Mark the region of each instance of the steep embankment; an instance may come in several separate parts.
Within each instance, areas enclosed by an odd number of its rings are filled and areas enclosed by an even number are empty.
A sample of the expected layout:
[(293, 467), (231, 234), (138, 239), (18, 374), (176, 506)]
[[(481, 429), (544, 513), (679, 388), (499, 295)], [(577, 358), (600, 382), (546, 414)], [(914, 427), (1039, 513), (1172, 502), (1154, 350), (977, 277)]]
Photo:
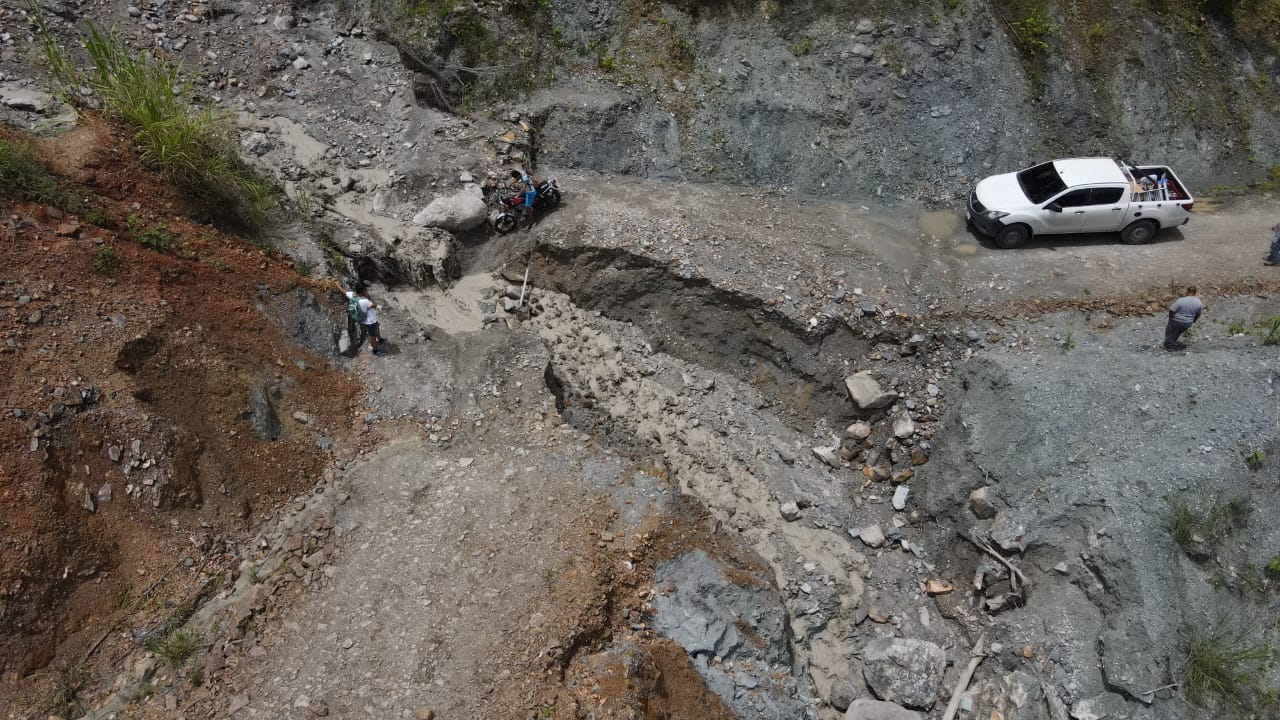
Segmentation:
[[(128, 650), (160, 637), (233, 576), (248, 527), (293, 493), (313, 486), (353, 410), (358, 385), (324, 359), (292, 343), (268, 315), (293, 328), (328, 323), (311, 294), (319, 287), (269, 252), (190, 220), (190, 200), (138, 164), (122, 132), (94, 122), (37, 148), (60, 176), (47, 197), (52, 204), (3, 201), (5, 222), (0, 229), (0, 357), (6, 369), (0, 387), (0, 639), (0, 715), (33, 710), (64, 717), (80, 708), (80, 696)], [(4, 130), (0, 161), (12, 170), (14, 133)]]

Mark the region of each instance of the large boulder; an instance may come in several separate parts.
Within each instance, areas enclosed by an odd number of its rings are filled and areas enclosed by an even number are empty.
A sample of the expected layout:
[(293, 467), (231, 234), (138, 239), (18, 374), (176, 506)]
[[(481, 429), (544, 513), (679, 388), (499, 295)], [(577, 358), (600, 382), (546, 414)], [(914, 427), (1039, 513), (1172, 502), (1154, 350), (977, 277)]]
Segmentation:
[(848, 393), (855, 404), (862, 410), (868, 410), (884, 408), (893, 403), (897, 398), (897, 393), (883, 390), (870, 371), (862, 371), (846, 378), (845, 383)]
[(403, 280), (416, 287), (426, 287), (433, 282), (447, 288), (460, 273), (456, 256), (457, 242), (451, 233), (435, 228), (425, 230), (400, 242), (391, 252), (391, 258), (399, 269), (399, 273)]
[(452, 232), (460, 232), (476, 229), (486, 221), (488, 214), (488, 209), (481, 190), (477, 185), (471, 184), (453, 195), (437, 197), (413, 218), (413, 223), (429, 227), (436, 227)]
[(937, 645), (927, 641), (897, 638), (877, 638), (866, 645), (862, 653), (864, 676), (868, 685), (877, 696), (884, 700), (916, 708), (929, 709), (935, 702), (946, 665), (946, 653)]
[(844, 720), (923, 720), (923, 715), (895, 704), (871, 699), (857, 699), (850, 704), (844, 716)]

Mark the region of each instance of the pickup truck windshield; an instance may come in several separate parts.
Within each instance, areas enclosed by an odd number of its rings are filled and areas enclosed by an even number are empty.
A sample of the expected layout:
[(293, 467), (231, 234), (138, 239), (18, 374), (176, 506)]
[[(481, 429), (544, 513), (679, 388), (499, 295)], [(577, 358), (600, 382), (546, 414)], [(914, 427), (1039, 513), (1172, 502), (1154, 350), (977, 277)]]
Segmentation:
[(1039, 204), (1046, 201), (1067, 187), (1054, 167), (1053, 162), (1047, 162), (1019, 172), (1017, 176), (1020, 187), (1033, 204)]

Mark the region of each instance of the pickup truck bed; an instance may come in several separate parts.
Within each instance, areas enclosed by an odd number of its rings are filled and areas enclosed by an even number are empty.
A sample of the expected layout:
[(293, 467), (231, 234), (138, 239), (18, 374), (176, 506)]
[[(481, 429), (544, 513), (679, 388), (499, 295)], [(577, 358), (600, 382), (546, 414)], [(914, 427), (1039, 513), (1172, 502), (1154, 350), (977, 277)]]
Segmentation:
[(1190, 195), (1167, 166), (1139, 166), (1131, 169), (1125, 168), (1130, 180), (1133, 202), (1168, 201), (1181, 201), (1190, 199)]

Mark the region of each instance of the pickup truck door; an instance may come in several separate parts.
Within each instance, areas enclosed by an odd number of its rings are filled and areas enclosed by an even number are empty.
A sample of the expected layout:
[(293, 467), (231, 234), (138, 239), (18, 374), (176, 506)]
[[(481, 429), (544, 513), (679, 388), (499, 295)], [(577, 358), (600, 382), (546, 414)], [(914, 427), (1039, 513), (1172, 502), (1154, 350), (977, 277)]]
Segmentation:
[(1126, 216), (1127, 200), (1124, 186), (1113, 186), (1111, 187), (1095, 187), (1090, 190), (1089, 204), (1075, 209), (1084, 213), (1078, 232), (1114, 232), (1119, 230)]
[(1046, 234), (1066, 234), (1079, 232), (1085, 217), (1085, 207), (1088, 205), (1091, 191), (1088, 187), (1068, 191), (1054, 198), (1040, 209), (1040, 218), (1043, 229), (1039, 232)]

